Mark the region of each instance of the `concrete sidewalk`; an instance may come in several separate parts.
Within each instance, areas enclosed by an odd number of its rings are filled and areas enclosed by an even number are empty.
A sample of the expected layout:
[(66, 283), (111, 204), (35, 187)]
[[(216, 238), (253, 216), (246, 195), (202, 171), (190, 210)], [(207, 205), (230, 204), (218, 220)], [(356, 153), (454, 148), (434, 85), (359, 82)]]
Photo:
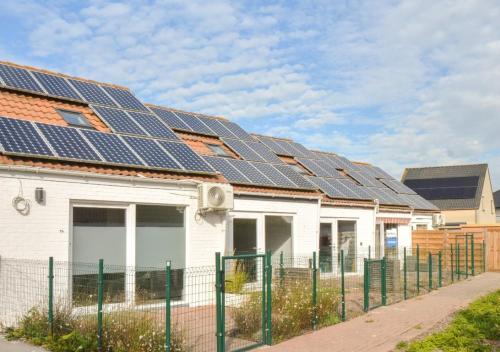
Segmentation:
[(373, 352), (392, 351), (398, 342), (410, 340), (435, 329), (448, 319), (452, 313), (466, 306), (473, 300), (490, 292), (500, 289), (500, 273), (486, 273), (470, 279), (439, 289), (428, 294), (389, 306), (376, 309), (367, 314), (346, 322), (329, 327), (304, 335), (300, 336), (271, 347), (264, 347), (260, 350), (268, 352), (285, 351), (289, 352), (298, 351), (338, 351), (368, 351)]
[(3, 352), (44, 352), (47, 350), (19, 341), (9, 341), (5, 340), (4, 336), (0, 335), (0, 351)]

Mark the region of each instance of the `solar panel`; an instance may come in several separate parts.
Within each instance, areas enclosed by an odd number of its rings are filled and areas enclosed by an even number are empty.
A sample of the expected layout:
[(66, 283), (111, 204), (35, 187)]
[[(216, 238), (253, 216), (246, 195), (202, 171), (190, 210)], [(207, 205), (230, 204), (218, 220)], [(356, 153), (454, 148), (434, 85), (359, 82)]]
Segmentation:
[(50, 95), (78, 100), (82, 100), (81, 98), (68, 83), (64, 78), (35, 71), (31, 72)]
[(4, 152), (47, 156), (53, 156), (54, 154), (35, 128), (30, 122), (22, 120), (0, 117), (0, 145)]
[(347, 177), (345, 176), (339, 172), (336, 168), (326, 161), (321, 159), (322, 160), (314, 160), (314, 164), (315, 163), (320, 167), (327, 172), (329, 176), (328, 177), (339, 179)]
[(275, 139), (274, 142), (282, 149), (285, 154), (283, 155), (292, 156), (296, 156), (297, 152), (298, 151), (294, 150), (292, 146), (286, 141)]
[(162, 109), (154, 108), (152, 106), (151, 110), (166, 124), (170, 127), (176, 129), (180, 129), (190, 131), (193, 130), (179, 118), (174, 112)]
[(396, 180), (392, 179), (380, 179), (380, 183), (381, 182), (393, 190), (398, 193), (405, 194), (415, 194), (417, 193), (410, 188), (406, 186), (402, 183)]
[(372, 193), (368, 192), (366, 187), (357, 185), (352, 181), (346, 178), (344, 179), (337, 179), (336, 181), (348, 188), (352, 190), (358, 195), (360, 199), (373, 200)]
[(6, 65), (0, 64), (0, 77), (7, 87), (17, 88), (37, 92), (41, 93), (45, 93), (44, 91), (30, 74), (28, 70), (23, 69)]
[(244, 175), (254, 184), (259, 185), (270, 186), (274, 186), (275, 184), (261, 173), (249, 162), (243, 160), (229, 159), (228, 160), (229, 163), (238, 170)]
[(286, 188), (297, 188), (297, 186), (290, 180), (286, 177), (272, 165), (270, 164), (255, 162), (251, 162), (251, 164), (275, 184), (278, 186)]
[[(294, 149), (299, 151), (302, 155), (307, 158), (311, 158), (314, 157), (314, 154), (309, 150), (301, 144), (296, 142), (290, 141), (289, 143)], [(301, 155), (297, 155), (300, 156), (302, 156)]]
[(477, 187), (479, 180), (479, 176), (468, 176), (464, 177), (456, 177), (438, 178), (416, 179), (408, 179), (404, 181), (404, 184), (414, 189), (421, 188), (432, 188), (455, 187)]
[(204, 158), (212, 167), (223, 175), (229, 182), (234, 183), (238, 183), (247, 184), (252, 183), (245, 176), (229, 163), (227, 159), (216, 157), (211, 157), (205, 156)]
[(345, 198), (345, 195), (331, 185), (323, 179), (319, 177), (313, 176), (306, 176), (309, 181), (313, 183), (320, 188), (320, 190), (326, 194), (330, 197), (335, 198)]
[(300, 188), (309, 189), (316, 189), (317, 187), (306, 179), (306, 178), (301, 175), (293, 170), (290, 166), (286, 165), (282, 164), (284, 165), (274, 165), (274, 167), (280, 171), (283, 174)]
[(282, 155), (288, 155), (286, 151), (278, 144), (273, 139), (266, 137), (259, 137), (259, 140), (274, 152), (277, 154)]
[(352, 171), (348, 171), (348, 175), (355, 179), (357, 181), (364, 186), (369, 187), (386, 187), (381, 182), (375, 179), (362, 174), (363, 173)]
[(431, 200), (459, 199), (470, 199), (475, 198), (478, 187), (448, 187), (446, 188), (435, 188), (431, 189), (427, 188), (420, 188), (416, 189), (418, 194), (426, 199)]
[(133, 134), (138, 135), (147, 135), (147, 133), (139, 127), (139, 125), (128, 115), (126, 111), (122, 110), (102, 107), (96, 106), (92, 106), (92, 108), (99, 116), (114, 132), (123, 133)]
[(137, 157), (119, 137), (118, 135), (88, 130), (80, 130), (83, 134), (99, 153), (106, 161), (112, 163), (143, 166), (144, 164)]
[(99, 104), (112, 107), (118, 107), (113, 101), (104, 91), (101, 87), (96, 84), (91, 83), (72, 79), (67, 79), (71, 84), (80, 94), (85, 100), (90, 103)]
[(182, 167), (169, 155), (152, 139), (128, 136), (124, 136), (122, 137), (129, 146), (145, 161), (147, 165), (153, 167), (177, 170), (182, 170)]
[(170, 142), (159, 140), (157, 142), (185, 169), (190, 171), (207, 172), (213, 172), (213, 169), (197, 154), (190, 148), (186, 145), (182, 143)]
[(219, 121), (232, 133), (237, 137), (243, 140), (253, 140), (253, 139), (245, 130), (235, 123), (230, 121), (224, 120)]
[(159, 120), (156, 116), (137, 112), (128, 112), (128, 113), (138, 125), (142, 127), (148, 134), (154, 137), (163, 138), (173, 140), (177, 140), (179, 139), (173, 131)]
[(339, 182), (340, 181), (335, 179), (329, 178), (325, 179), (329, 184), (340, 192), (348, 199), (363, 199), (362, 195), (358, 192), (355, 184), (349, 185), (351, 184), (346, 184)]
[(81, 136), (76, 128), (72, 128), (52, 125), (36, 123), (36, 125), (45, 137), (48, 142), (59, 156), (65, 158), (69, 158), (77, 160), (81, 160), (102, 161), (102, 160), (83, 137)]
[(101, 86), (122, 108), (141, 111), (149, 111), (130, 91), (107, 86)]
[(291, 142), (286, 142), (287, 146), (287, 151), (291, 152), (293, 156), (298, 157), (308, 157), (308, 153), (304, 153), (302, 149), (297, 147), (298, 143), (293, 143), (290, 141)]
[(393, 179), (394, 178), (382, 169), (376, 166), (371, 166), (371, 167), (375, 173), (376, 172), (380, 178), (391, 179)]
[(200, 119), (195, 116), (191, 114), (179, 112), (176, 111), (175, 113), (185, 124), (189, 126), (192, 131), (202, 134), (209, 135), (215, 135)]
[(315, 161), (311, 159), (301, 158), (297, 158), (298, 162), (300, 163), (317, 176), (324, 177), (328, 177), (332, 176), (331, 174), (318, 165)]
[(248, 146), (253, 150), (264, 160), (271, 163), (281, 164), (285, 163), (275, 154), (267, 147), (263, 144), (259, 142), (251, 142), (249, 141), (245, 143)]
[(262, 158), (254, 151), (243, 142), (238, 140), (232, 139), (223, 139), (223, 142), (244, 159), (248, 160), (257, 161), (266, 161)]
[(201, 121), (211, 129), (214, 133), (220, 137), (233, 138), (239, 139), (239, 138), (226, 128), (223, 123), (216, 119), (206, 118), (199, 117)]

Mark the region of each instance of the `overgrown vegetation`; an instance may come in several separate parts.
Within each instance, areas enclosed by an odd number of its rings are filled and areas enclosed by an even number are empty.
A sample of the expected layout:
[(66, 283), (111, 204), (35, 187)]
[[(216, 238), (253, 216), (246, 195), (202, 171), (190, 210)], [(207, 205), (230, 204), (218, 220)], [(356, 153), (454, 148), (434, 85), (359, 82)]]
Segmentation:
[[(51, 351), (58, 352), (80, 351), (91, 352), (97, 351), (97, 323), (95, 317), (76, 317), (67, 309), (56, 309), (54, 316), (53, 333), (50, 337), (47, 312), (34, 308), (22, 319), (18, 327), (7, 329), (7, 339), (25, 339), (33, 344), (42, 346)], [(165, 331), (161, 322), (143, 312), (120, 312), (104, 314), (103, 325), (103, 350), (117, 352), (159, 352), (165, 350)], [(185, 338), (180, 331), (174, 330), (172, 334), (172, 346), (171, 351), (182, 352), (187, 349)]]
[(401, 351), (409, 352), (460, 351), (468, 352), (497, 351), (500, 345), (500, 290), (479, 299), (470, 304), (468, 308), (457, 313), (450, 325), (442, 331), (430, 335), (421, 340), (410, 343), (400, 342), (397, 347)]
[(242, 292), (245, 284), (248, 282), (248, 276), (246, 272), (242, 271), (237, 271), (227, 276), (226, 277), (225, 288), (225, 292), (230, 293), (238, 294)]
[[(312, 328), (314, 312), (312, 301), (312, 289), (310, 280), (298, 280), (294, 281), (287, 281), (282, 285), (276, 285), (272, 292), (272, 328), (273, 342), (277, 343), (290, 338)], [(232, 334), (241, 338), (256, 340), (260, 339), (262, 316), (262, 296), (260, 292), (253, 292), (241, 306), (230, 310), (231, 316), (235, 323), (235, 327)], [(318, 327), (330, 325), (340, 322), (338, 311), (340, 299), (339, 290), (334, 286), (322, 282), (318, 283), (317, 299), (316, 320)]]

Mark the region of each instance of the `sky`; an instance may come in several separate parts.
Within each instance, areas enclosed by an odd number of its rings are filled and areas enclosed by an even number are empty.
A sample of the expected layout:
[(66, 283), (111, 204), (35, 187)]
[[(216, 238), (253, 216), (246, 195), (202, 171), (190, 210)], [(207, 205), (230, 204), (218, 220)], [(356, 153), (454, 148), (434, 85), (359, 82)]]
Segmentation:
[(145, 102), (229, 118), (252, 132), (294, 139), (310, 148), (335, 152), (354, 160), (369, 162), (382, 167), (398, 179), (406, 167), (477, 163), (489, 163), (494, 190), (500, 187), (500, 0), (469, 1), (426, 0), (290, 1), (169, 0), (124, 2), (56, 0), (6, 0), (0, 2), (0, 59), (126, 86)]

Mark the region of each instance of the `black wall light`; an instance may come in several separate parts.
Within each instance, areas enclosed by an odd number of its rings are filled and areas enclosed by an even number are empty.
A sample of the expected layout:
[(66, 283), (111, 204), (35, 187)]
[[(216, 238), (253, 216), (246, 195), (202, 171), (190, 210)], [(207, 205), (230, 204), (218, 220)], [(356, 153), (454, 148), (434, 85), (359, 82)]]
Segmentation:
[(39, 187), (35, 189), (35, 199), (37, 203), (41, 204), (45, 203), (45, 191), (43, 188)]

